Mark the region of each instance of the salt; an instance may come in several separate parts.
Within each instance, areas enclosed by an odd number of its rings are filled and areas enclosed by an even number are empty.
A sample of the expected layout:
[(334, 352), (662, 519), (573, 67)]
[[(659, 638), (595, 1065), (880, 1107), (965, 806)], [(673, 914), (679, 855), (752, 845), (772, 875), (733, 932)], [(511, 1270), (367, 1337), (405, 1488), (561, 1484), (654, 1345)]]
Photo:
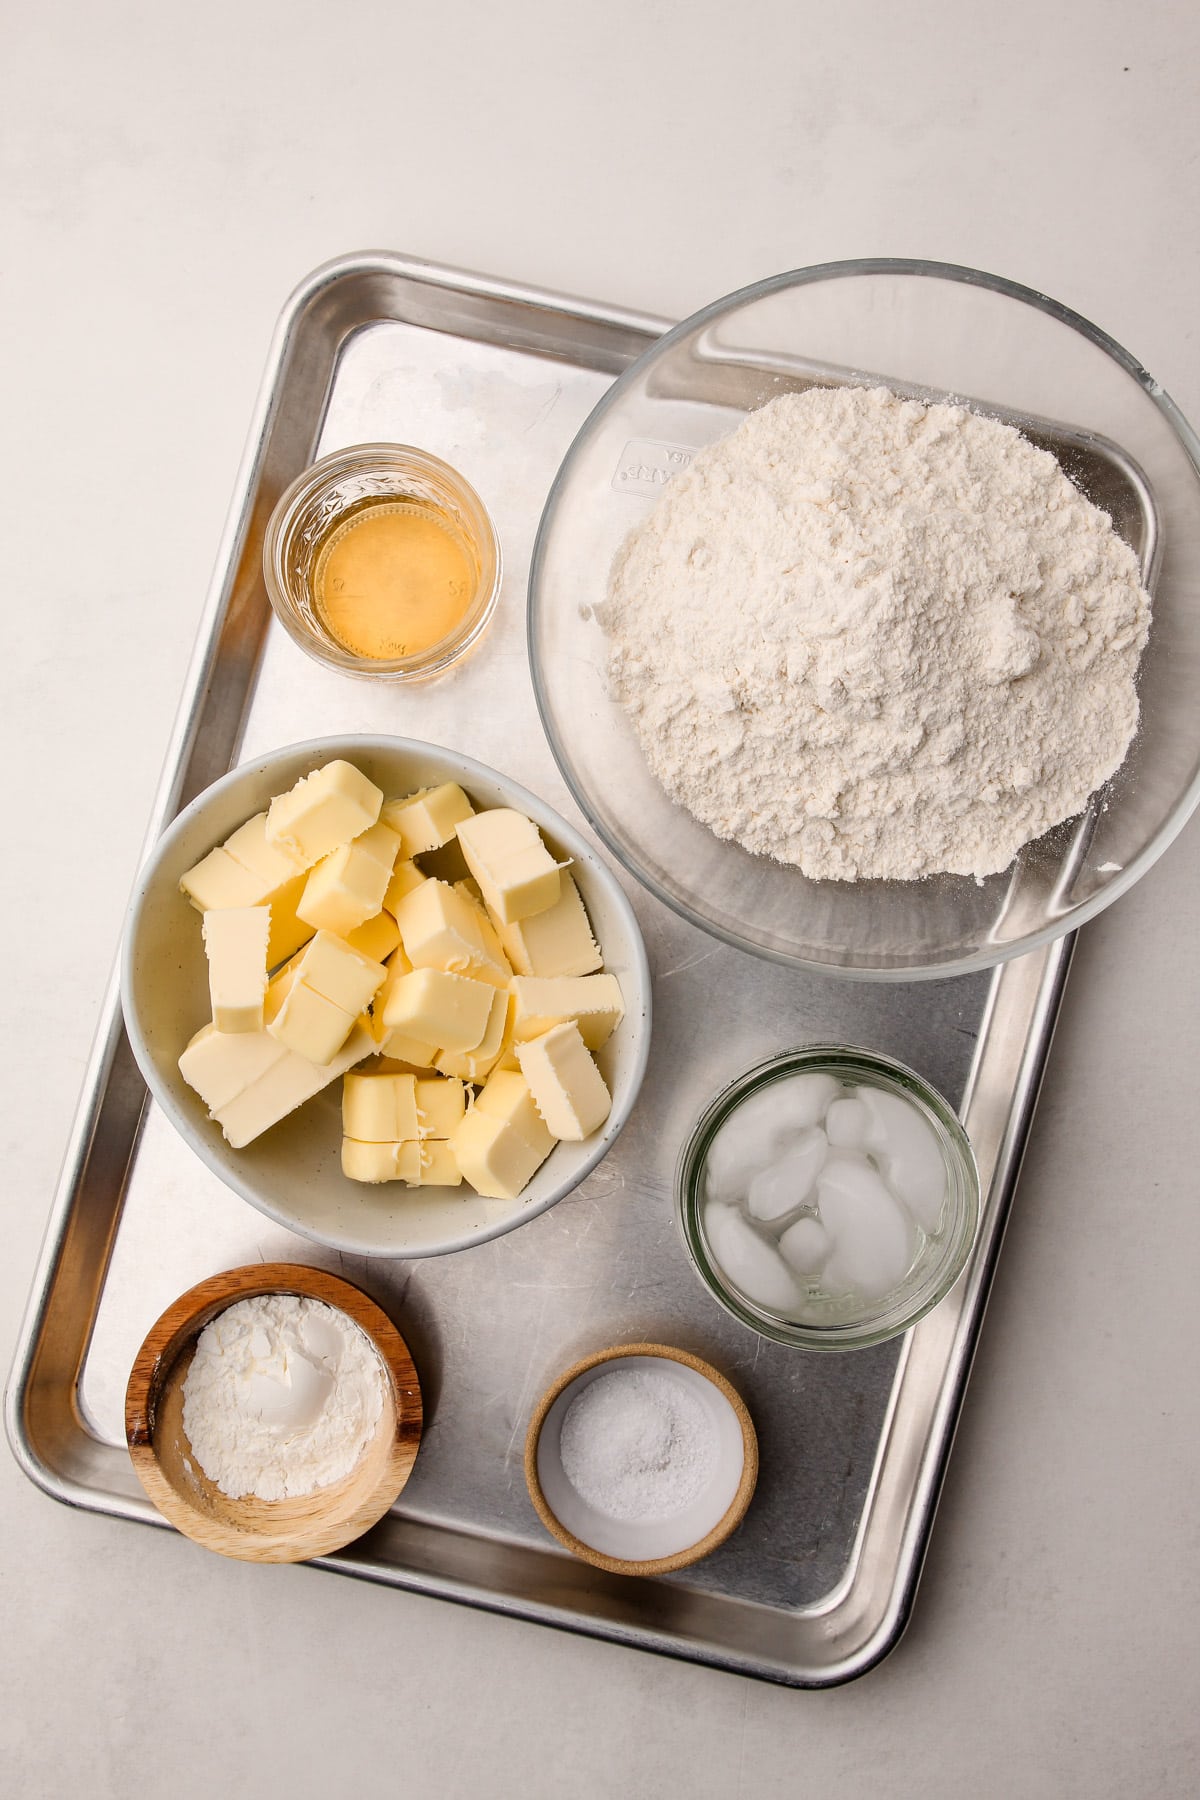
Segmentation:
[(718, 1441), (710, 1413), (685, 1380), (665, 1370), (618, 1366), (588, 1383), (567, 1408), (560, 1431), (559, 1454), (564, 1475), (585, 1503), (614, 1520), (628, 1522), (670, 1518), (684, 1511), (702, 1495), (715, 1474)]

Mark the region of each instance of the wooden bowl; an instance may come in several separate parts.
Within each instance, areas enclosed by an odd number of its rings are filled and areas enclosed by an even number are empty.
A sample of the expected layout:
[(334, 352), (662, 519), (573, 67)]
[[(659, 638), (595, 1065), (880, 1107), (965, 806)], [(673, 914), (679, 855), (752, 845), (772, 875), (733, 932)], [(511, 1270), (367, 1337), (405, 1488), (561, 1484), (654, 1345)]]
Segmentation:
[[(543, 1525), (561, 1544), (579, 1558), (607, 1572), (638, 1576), (653, 1576), (673, 1572), (700, 1561), (725, 1541), (742, 1521), (753, 1495), (758, 1475), (758, 1448), (755, 1427), (739, 1394), (715, 1368), (688, 1352), (659, 1344), (637, 1343), (603, 1349), (569, 1367), (544, 1394), (532, 1417), (526, 1441), (525, 1474), (530, 1496)], [(620, 1523), (592, 1509), (568, 1483), (558, 1455), (562, 1418), (579, 1391), (620, 1359), (637, 1358), (648, 1366), (665, 1359), (690, 1372), (685, 1378), (707, 1406), (718, 1437), (718, 1467), (706, 1495), (674, 1519)]]
[[(422, 1404), (418, 1378), (406, 1344), (386, 1314), (360, 1289), (333, 1275), (302, 1265), (281, 1263), (250, 1266), (219, 1274), (191, 1288), (168, 1308), (148, 1333), (135, 1361), (127, 1384), (125, 1414), (127, 1443), (133, 1466), (149, 1498), (168, 1520), (194, 1541), (223, 1555), (254, 1562), (296, 1562), (334, 1552), (360, 1536), (386, 1514), (410, 1476), (422, 1433)], [(386, 1378), (384, 1404), (375, 1434), (353, 1469), (342, 1479), (305, 1496), (274, 1501), (226, 1496), (200, 1469), (183, 1427), (183, 1388), (199, 1335), (208, 1322), (236, 1301), (276, 1292), (320, 1300), (349, 1316), (364, 1331), (380, 1355)]]

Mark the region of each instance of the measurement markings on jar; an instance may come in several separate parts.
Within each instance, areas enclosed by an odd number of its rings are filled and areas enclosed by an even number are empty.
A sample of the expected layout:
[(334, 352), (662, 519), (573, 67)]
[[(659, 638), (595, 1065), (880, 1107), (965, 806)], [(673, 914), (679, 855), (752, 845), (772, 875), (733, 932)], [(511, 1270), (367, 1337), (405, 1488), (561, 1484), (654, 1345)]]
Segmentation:
[(695, 454), (695, 448), (648, 440), (631, 440), (626, 445), (620, 456), (611, 484), (614, 490), (636, 496), (652, 495), (664, 488), (671, 478), (687, 467)]

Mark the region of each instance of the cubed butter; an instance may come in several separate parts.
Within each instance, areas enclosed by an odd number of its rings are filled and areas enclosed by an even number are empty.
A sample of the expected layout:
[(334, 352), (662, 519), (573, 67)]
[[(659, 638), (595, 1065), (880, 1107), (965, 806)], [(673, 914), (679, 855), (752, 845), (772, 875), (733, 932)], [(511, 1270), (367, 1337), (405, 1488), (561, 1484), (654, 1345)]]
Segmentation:
[(257, 906), (211, 909), (202, 916), (202, 931), (208, 966), (212, 1022), (218, 1031), (226, 1033), (261, 1032), (264, 1022), (264, 1003), (267, 986), (267, 959), (270, 930), (270, 908)]
[(431, 1043), (448, 1050), (471, 1050), (480, 1044), (489, 1023), (496, 989), (486, 982), (436, 969), (414, 969), (392, 985), (383, 1009), (383, 1024), (390, 1030), (396, 1030), (423, 1043)]
[(595, 974), (581, 977), (544, 978), (515, 976), (511, 985), (514, 1001), (513, 1036), (519, 1043), (542, 1035), (554, 1025), (574, 1020), (588, 1049), (594, 1052), (606, 1042), (625, 1013), (619, 982), (612, 974)]
[(262, 897), (261, 884), (257, 877), (237, 863), (223, 846), (218, 846), (180, 877), (180, 888), (199, 911), (258, 905)]
[(378, 820), (383, 800), (382, 791), (350, 763), (338, 758), (299, 780), (291, 790), (273, 799), (267, 813), (266, 836), (270, 842), (312, 863), (369, 829)]
[(344, 1080), (342, 1109), (343, 1131), (347, 1137), (367, 1142), (392, 1142), (417, 1138), (419, 1134), (416, 1083), (413, 1074), (372, 1072), (347, 1073)]
[(229, 1034), (220, 1032), (210, 1023), (193, 1036), (179, 1059), (180, 1072), (213, 1115), (247, 1089), (272, 1066), (287, 1056), (287, 1049), (267, 1032)]
[(391, 913), (386, 910), (382, 910), (346, 935), (346, 942), (362, 955), (375, 962), (384, 963), (400, 944), (399, 930)]
[(303, 979), (296, 977), (268, 1028), (269, 1034), (305, 1061), (321, 1066), (331, 1063), (345, 1043), (356, 1022), (356, 1015), (320, 994)]
[(421, 1148), (416, 1140), (389, 1142), (362, 1141), (343, 1136), (341, 1158), (343, 1174), (349, 1179), (372, 1185), (401, 1179), (410, 1186), (419, 1184), (421, 1175)]
[(436, 1186), (441, 1187), (460, 1186), (463, 1178), (452, 1145), (445, 1140), (423, 1139), (420, 1143), (420, 1170), (417, 1185), (424, 1187)]
[(266, 809), (250, 818), (227, 839), (224, 846), (229, 855), (243, 867), (260, 878), (269, 891), (276, 889), (298, 875), (304, 874), (311, 865), (310, 860), (283, 845), (273, 843), (267, 836), (267, 814)]
[(528, 1083), (519, 1071), (496, 1071), (488, 1079), (475, 1099), (473, 1110), (500, 1121), (513, 1129), (539, 1156), (539, 1161), (547, 1154), (555, 1141), (536, 1107)]
[(520, 975), (546, 978), (584, 976), (602, 969), (602, 956), (594, 938), (582, 900), (572, 875), (561, 870), (559, 897), (552, 907), (527, 918), (499, 928), (500, 942), (513, 971)]
[(439, 1053), (438, 1047), (413, 1038), (400, 1030), (390, 1030), (380, 1022), (375, 1040), (379, 1056), (393, 1062), (403, 1064), (408, 1072), (421, 1071), (433, 1072)]
[(538, 1110), (549, 1131), (560, 1140), (580, 1142), (601, 1126), (611, 1110), (611, 1099), (606, 1085), (574, 1021), (556, 1026), (537, 1039), (516, 1045), (516, 1057)]
[(416, 792), (407, 798), (385, 802), (382, 815), (386, 823), (400, 834), (403, 857), (410, 859), (420, 854), (440, 848), (452, 838), (459, 823), (473, 815), (472, 803), (456, 783), (445, 783)]
[(374, 1045), (363, 1021), (357, 1021), (338, 1055), (326, 1066), (314, 1065), (292, 1052), (268, 1033), (224, 1034), (208, 1026), (195, 1036), (179, 1060), (180, 1071), (201, 1097), (232, 1147), (241, 1149), (372, 1052)]
[(500, 923), (506, 926), (552, 907), (560, 894), (560, 871), (533, 822), (510, 808), (496, 808), (463, 820), (458, 824), (458, 840), (472, 878), (476, 881), (486, 905)]
[(315, 991), (353, 1015), (367, 1008), (388, 975), (386, 966), (360, 953), (338, 935), (319, 929), (295, 964), (299, 977)]
[(254, 816), (181, 878), (180, 887), (200, 912), (234, 907), (269, 906), (271, 915), (271, 930), (267, 953), (269, 967), (274, 968), (301, 947), (312, 935), (312, 927), (297, 918), (296, 907), (304, 891), (306, 865), (303, 859), (270, 845), (265, 837), (266, 812)]
[(478, 1046), (465, 1052), (441, 1048), (435, 1058), (434, 1065), (443, 1075), (455, 1077), (474, 1083), (485, 1079), (496, 1064), (506, 1043), (508, 1022), (512, 1001), (507, 989), (495, 988), (493, 994), (491, 1010), (486, 1028)]
[(395, 915), (405, 952), (414, 967), (436, 968), (467, 975), (506, 988), (513, 972), (487, 919), (470, 899), (442, 880), (428, 879), (399, 901)]
[(380, 822), (321, 860), (310, 872), (296, 913), (315, 929), (325, 929), (345, 937), (381, 911), (391, 878), (400, 838)]
[(466, 1106), (466, 1093), (462, 1080), (436, 1077), (416, 1080), (415, 1095), (418, 1123), (418, 1136), (435, 1140), (445, 1140), (451, 1137), (465, 1114)]
[(401, 900), (409, 893), (429, 878), (411, 859), (401, 858), (395, 865), (383, 901), (384, 908), (394, 916)]
[(508, 1121), (482, 1111), (477, 1106), (470, 1108), (450, 1142), (458, 1167), (465, 1179), (484, 1197), (512, 1200), (519, 1196), (554, 1146), (548, 1134), (544, 1150), (535, 1149)]

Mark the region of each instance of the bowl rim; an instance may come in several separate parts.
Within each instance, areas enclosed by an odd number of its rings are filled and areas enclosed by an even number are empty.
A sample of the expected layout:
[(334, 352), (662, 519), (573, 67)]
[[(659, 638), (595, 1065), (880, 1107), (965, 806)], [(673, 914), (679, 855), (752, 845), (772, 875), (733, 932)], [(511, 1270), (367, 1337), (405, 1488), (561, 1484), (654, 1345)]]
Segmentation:
[[(652, 1032), (652, 984), (646, 949), (632, 904), (614, 873), (586, 840), (554, 807), (494, 768), (458, 752), (417, 739), (367, 734), (347, 734), (310, 739), (282, 746), (239, 764), (201, 791), (172, 821), (150, 847), (140, 865), (125, 920), (120, 951), (119, 986), (126, 1036), (148, 1090), (186, 1144), (224, 1184), (275, 1223), (316, 1245), (350, 1255), (410, 1261), (467, 1249), (502, 1236), (546, 1212), (582, 1182), (608, 1152), (633, 1110), (645, 1075)], [(642, 1004), (625, 1012), (634, 1036), (627, 1092), (613, 1108), (582, 1163), (536, 1202), (512, 1202), (515, 1210), (499, 1220), (428, 1245), (400, 1249), (368, 1247), (359, 1239), (313, 1231), (263, 1197), (238, 1166), (236, 1153), (223, 1154), (224, 1138), (200, 1132), (161, 1078), (133, 1004), (135, 949), (140, 921), (156, 871), (209, 802), (256, 771), (260, 776), (280, 760), (342, 758), (353, 761), (356, 750), (367, 756), (382, 749), (439, 760), (469, 789), (474, 778), (504, 787), (514, 808), (529, 808), (529, 815), (547, 828), (602, 885), (622, 919)]]
[[(692, 1270), (711, 1297), (733, 1318), (758, 1335), (787, 1348), (830, 1354), (871, 1348), (902, 1336), (942, 1302), (965, 1272), (978, 1238), (982, 1212), (981, 1183), (973, 1146), (958, 1115), (932, 1083), (898, 1059), (860, 1045), (819, 1043), (790, 1047), (758, 1060), (724, 1085), (703, 1109), (681, 1146), (675, 1166), (673, 1201), (676, 1221)], [(742, 1103), (771, 1082), (790, 1075), (828, 1070), (878, 1074), (932, 1116), (953, 1151), (963, 1201), (954, 1234), (957, 1246), (922, 1299), (899, 1319), (880, 1307), (869, 1321), (822, 1326), (783, 1320), (756, 1308), (723, 1280), (705, 1250), (699, 1218), (698, 1181), (715, 1133)]]
[(1135, 356), (1083, 315), (1034, 288), (969, 266), (918, 258), (872, 257), (836, 260), (785, 271), (731, 291), (680, 320), (626, 367), (592, 408), (567, 449), (546, 497), (530, 557), (526, 625), (527, 653), (540, 721), (561, 775), (592, 829), (626, 870), (675, 913), (720, 942), (783, 966), (864, 982), (909, 982), (938, 979), (989, 969), (1043, 947), (1092, 920), (1135, 885), (1175, 840), (1200, 802), (1200, 768), (1182, 792), (1154, 839), (1097, 893), (1049, 923), (1011, 943), (936, 962), (898, 968), (878, 968), (806, 956), (759, 943), (710, 918), (657, 881), (596, 815), (557, 730), (548, 704), (537, 647), (538, 595), (548, 529), (572, 474), (577, 448), (650, 366), (677, 343), (720, 316), (784, 290), (863, 275), (905, 275), (953, 282), (1001, 294), (1054, 318), (1094, 344), (1130, 376), (1162, 412), (1200, 479), (1200, 438), (1177, 405)]
[[(334, 1553), (361, 1536), (389, 1511), (412, 1474), (423, 1431), (423, 1402), (419, 1379), (407, 1342), (385, 1310), (357, 1284), (323, 1269), (291, 1261), (238, 1266), (200, 1280), (171, 1302), (145, 1334), (128, 1374), (124, 1404), (125, 1442), (134, 1471), (157, 1510), (184, 1535), (222, 1554), (250, 1561), (293, 1562)], [(364, 1333), (376, 1351), (387, 1387), (389, 1407), (381, 1421), (391, 1441), (373, 1488), (351, 1506), (353, 1473), (303, 1499), (305, 1503), (252, 1500), (237, 1523), (214, 1519), (184, 1496), (163, 1470), (156, 1443), (159, 1404), (175, 1370), (207, 1324), (237, 1302), (267, 1294), (287, 1294), (319, 1301), (343, 1313)], [(280, 1506), (304, 1516), (290, 1520), (271, 1510)], [(236, 1512), (244, 1503), (230, 1499), (229, 1507)], [(326, 1493), (332, 1513), (321, 1502)]]
[[(611, 1574), (650, 1576), (674, 1572), (700, 1561), (718, 1548), (740, 1526), (756, 1490), (759, 1468), (758, 1434), (742, 1395), (722, 1373), (695, 1353), (657, 1342), (639, 1342), (608, 1346), (582, 1357), (559, 1374), (541, 1396), (530, 1419), (525, 1441), (524, 1472), (531, 1501), (545, 1529), (576, 1557)], [(562, 1524), (546, 1499), (538, 1468), (538, 1452), (543, 1428), (554, 1403), (581, 1376), (608, 1363), (635, 1357), (672, 1361), (690, 1369), (712, 1384), (732, 1408), (742, 1433), (743, 1461), (737, 1489), (726, 1511), (711, 1529), (692, 1544), (662, 1557), (642, 1559), (619, 1558), (593, 1548)]]

